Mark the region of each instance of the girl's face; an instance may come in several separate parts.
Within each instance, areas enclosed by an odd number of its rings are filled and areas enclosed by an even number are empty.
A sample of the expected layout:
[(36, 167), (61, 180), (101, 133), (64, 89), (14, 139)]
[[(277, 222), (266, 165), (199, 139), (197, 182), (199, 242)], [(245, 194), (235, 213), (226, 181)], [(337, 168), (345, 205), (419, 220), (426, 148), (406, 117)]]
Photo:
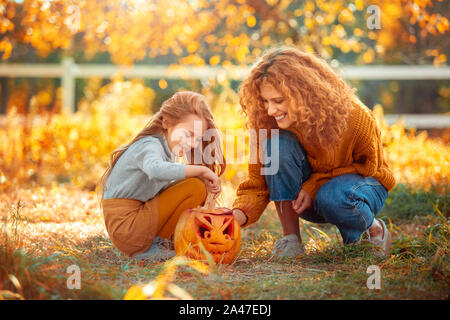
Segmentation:
[(191, 114), (181, 121), (174, 125), (171, 124), (167, 121), (163, 120), (163, 126), (167, 131), (166, 140), (167, 138), (168, 145), (171, 150), (176, 156), (181, 157), (194, 148), (200, 147), (207, 126), (206, 122), (196, 115)]
[(260, 85), (260, 96), (263, 101), (265, 109), (268, 115), (275, 118), (279, 128), (286, 129), (291, 126), (295, 122), (289, 117), (288, 110), (288, 101), (284, 98), (282, 94), (277, 91), (273, 86), (266, 84)]

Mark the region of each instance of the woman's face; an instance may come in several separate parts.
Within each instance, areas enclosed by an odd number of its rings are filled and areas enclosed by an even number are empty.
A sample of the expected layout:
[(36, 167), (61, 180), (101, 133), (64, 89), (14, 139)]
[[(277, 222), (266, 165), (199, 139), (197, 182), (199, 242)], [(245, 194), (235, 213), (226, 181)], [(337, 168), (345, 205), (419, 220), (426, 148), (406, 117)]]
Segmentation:
[(176, 156), (181, 157), (194, 148), (200, 147), (207, 125), (206, 122), (196, 115), (193, 114), (188, 116), (182, 121), (174, 125), (172, 125), (167, 122), (163, 120), (163, 125), (166, 130), (167, 128), (167, 139), (168, 145), (171, 150)]
[(288, 110), (288, 101), (284, 98), (282, 94), (277, 91), (273, 86), (266, 84), (260, 85), (260, 96), (263, 101), (264, 105), (266, 111), (269, 116), (274, 117), (280, 129), (286, 129), (291, 126), (295, 122), (289, 117)]

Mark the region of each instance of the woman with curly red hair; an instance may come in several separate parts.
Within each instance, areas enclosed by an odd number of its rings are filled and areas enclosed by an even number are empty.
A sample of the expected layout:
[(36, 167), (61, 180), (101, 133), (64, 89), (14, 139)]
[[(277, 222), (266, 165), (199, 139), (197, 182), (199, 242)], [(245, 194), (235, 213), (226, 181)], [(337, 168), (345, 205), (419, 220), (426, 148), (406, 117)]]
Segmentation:
[[(244, 227), (257, 221), (270, 201), (274, 201), (282, 227), (284, 236), (274, 244), (274, 254), (279, 257), (305, 254), (299, 231), (299, 217), (317, 223), (330, 223), (337, 226), (345, 244), (352, 243), (364, 238), (374, 244), (380, 256), (389, 254), (391, 239), (389, 232), (382, 220), (374, 217), (381, 211), (389, 192), (397, 182), (384, 158), (380, 131), (371, 110), (361, 103), (350, 86), (321, 58), (292, 47), (282, 47), (268, 51), (254, 66), (240, 88), (240, 102), (251, 129), (278, 129), (278, 133), (269, 135), (267, 140), (255, 141), (257, 154), (262, 146), (264, 160), (249, 164), (247, 179), (239, 185), (233, 207), (235, 216)], [(269, 159), (278, 158), (279, 167), (276, 173), (264, 175), (262, 170)], [(271, 149), (273, 139), (278, 139), (278, 148)]]

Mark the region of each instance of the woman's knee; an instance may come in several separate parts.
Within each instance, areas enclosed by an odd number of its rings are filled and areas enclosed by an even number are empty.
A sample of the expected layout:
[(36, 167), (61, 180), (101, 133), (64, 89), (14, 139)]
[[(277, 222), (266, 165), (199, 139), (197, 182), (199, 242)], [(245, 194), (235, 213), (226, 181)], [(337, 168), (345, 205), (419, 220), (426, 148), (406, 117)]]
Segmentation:
[(326, 185), (323, 185), (318, 191), (315, 198), (314, 203), (314, 209), (318, 212), (330, 222), (334, 224), (335, 216), (336, 208), (337, 210), (336, 204), (337, 206), (336, 199), (336, 195), (333, 190), (329, 190)]
[(309, 177), (311, 170), (304, 151), (300, 143), (294, 134), (288, 131), (280, 131), (278, 135), (274, 135), (267, 140), (264, 147), (264, 151), (266, 166), (270, 165), (270, 171), (265, 171), (265, 180), (270, 193), (270, 200), (275, 201), (292, 200), (296, 198), (300, 190), (302, 185)]
[(295, 135), (289, 131), (283, 130), (279, 130), (278, 134), (274, 134), (267, 139), (264, 148), (265, 152), (265, 156), (272, 157), (277, 156), (281, 159), (292, 157), (293, 154), (299, 155), (299, 159), (302, 160), (306, 158), (306, 154), (301, 144)]
[(342, 175), (332, 178), (320, 187), (316, 195), (314, 203), (316, 208), (325, 214), (332, 214), (337, 211), (342, 210), (351, 209), (358, 205), (353, 196), (353, 190), (362, 183), (360, 180), (354, 178), (352, 174), (347, 175)]
[(271, 175), (275, 175), (280, 172), (288, 172), (298, 177), (302, 177), (308, 169), (310, 169), (305, 150), (301, 145), (297, 138), (293, 133), (281, 129), (278, 134), (273, 135), (267, 139), (264, 147), (264, 154), (266, 166), (269, 165), (274, 169)]
[(344, 187), (337, 186), (337, 181), (330, 180), (321, 187), (317, 193), (315, 198), (314, 205), (315, 209), (329, 222), (339, 227), (346, 229), (365, 231), (371, 225), (371, 217), (372, 215), (366, 203), (362, 201), (355, 201), (351, 195), (351, 190), (348, 190)]

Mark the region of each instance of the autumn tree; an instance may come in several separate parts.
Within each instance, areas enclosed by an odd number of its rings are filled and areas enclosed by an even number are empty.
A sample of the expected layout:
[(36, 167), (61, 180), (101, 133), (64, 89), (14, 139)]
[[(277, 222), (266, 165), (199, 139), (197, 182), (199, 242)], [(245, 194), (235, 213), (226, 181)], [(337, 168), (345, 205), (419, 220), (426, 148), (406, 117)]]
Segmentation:
[[(221, 64), (225, 66), (230, 64), (243, 65), (251, 63), (266, 48), (281, 44), (294, 45), (311, 52), (315, 52), (328, 59), (338, 54), (351, 54), (360, 63), (370, 63), (377, 58), (396, 63), (445, 63), (448, 52), (448, 6), (444, 1), (418, 0), (356, 0), (352, 1), (336, 0), (295, 1), (291, 0), (208, 0), (185, 1), (102, 0), (92, 1), (86, 0), (72, 1), (24, 0), (20, 2), (0, 0), (0, 50), (3, 60), (9, 59), (20, 45), (27, 45), (33, 48), (39, 56), (45, 57), (55, 50), (68, 54), (83, 52), (88, 60), (98, 53), (108, 53), (115, 64), (129, 64), (151, 58), (170, 55), (173, 63), (188, 65)], [(381, 13), (381, 29), (369, 30), (366, 24), (368, 16), (367, 9), (370, 4), (378, 6)]]

